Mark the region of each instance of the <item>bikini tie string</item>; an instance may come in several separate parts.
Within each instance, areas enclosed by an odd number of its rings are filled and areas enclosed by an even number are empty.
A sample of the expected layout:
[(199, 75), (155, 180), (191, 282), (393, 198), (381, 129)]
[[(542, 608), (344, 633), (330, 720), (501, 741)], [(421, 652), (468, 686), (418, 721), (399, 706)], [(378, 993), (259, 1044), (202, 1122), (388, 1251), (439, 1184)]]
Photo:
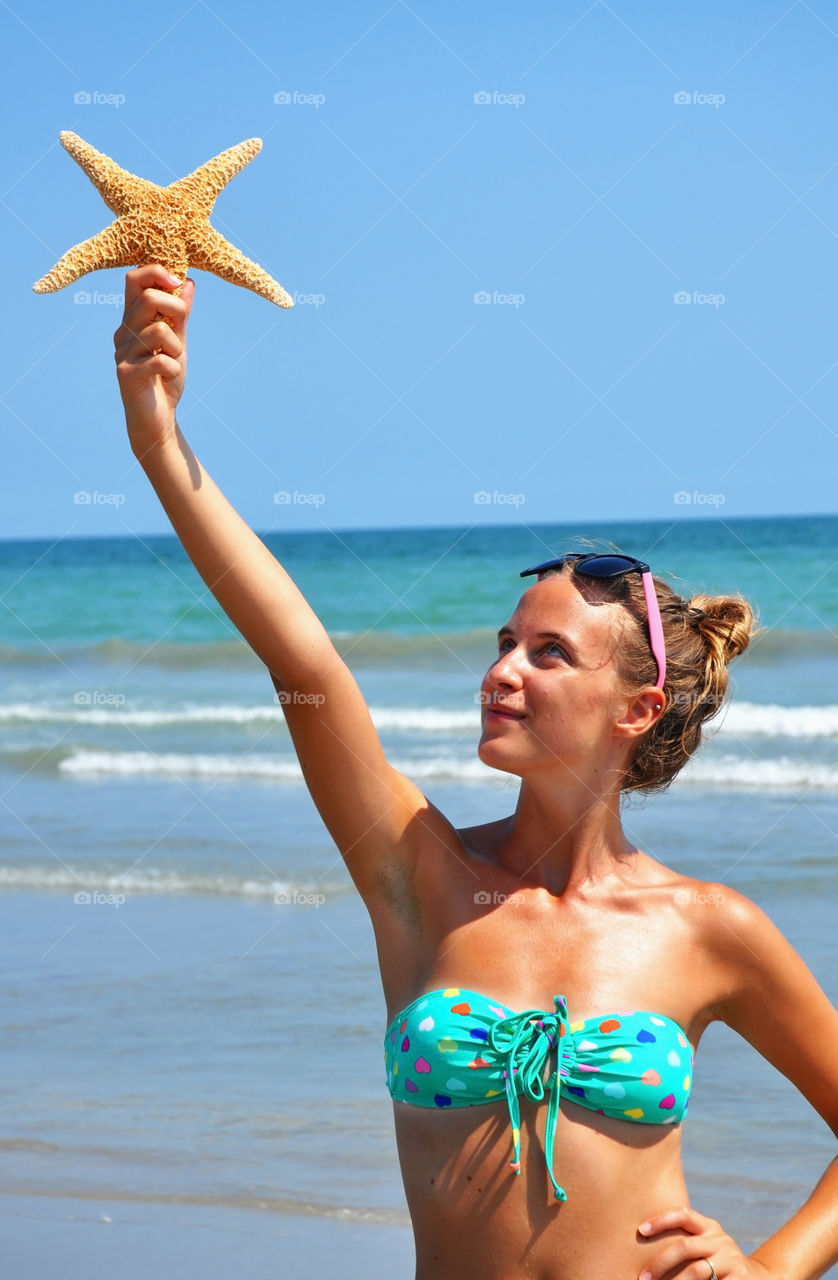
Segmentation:
[(564, 996), (554, 996), (555, 1014), (532, 1008), (500, 1020), (489, 1027), (489, 1045), (505, 1058), (505, 1085), (513, 1138), (513, 1158), (509, 1165), (520, 1175), (520, 1124), (519, 1091), (538, 1104), (543, 1099), (545, 1091), (544, 1069), (555, 1051), (554, 1067), (545, 1084), (549, 1093), (545, 1139), (545, 1159), (556, 1199), (563, 1202), (568, 1198), (553, 1174), (553, 1154), (560, 1099), (559, 1040), (567, 1033), (568, 1019), (566, 1002)]

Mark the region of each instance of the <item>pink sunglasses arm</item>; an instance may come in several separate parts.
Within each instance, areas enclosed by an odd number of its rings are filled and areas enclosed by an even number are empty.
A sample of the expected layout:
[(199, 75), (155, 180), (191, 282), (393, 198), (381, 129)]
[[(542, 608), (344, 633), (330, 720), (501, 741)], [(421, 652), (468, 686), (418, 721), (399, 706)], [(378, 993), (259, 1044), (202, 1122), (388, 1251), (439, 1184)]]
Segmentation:
[(641, 575), (645, 595), (650, 638), (650, 646), (658, 665), (658, 682), (657, 687), (663, 690), (666, 674), (666, 666), (665, 645), (660, 611), (651, 572), (645, 572)]

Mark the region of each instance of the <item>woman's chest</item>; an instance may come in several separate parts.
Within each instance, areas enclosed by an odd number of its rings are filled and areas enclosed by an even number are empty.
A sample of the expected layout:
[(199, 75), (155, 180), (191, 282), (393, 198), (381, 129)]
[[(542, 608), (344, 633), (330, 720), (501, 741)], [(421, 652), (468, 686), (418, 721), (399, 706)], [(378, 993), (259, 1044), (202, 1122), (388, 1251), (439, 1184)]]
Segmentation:
[(571, 1020), (637, 1007), (662, 1012), (689, 1030), (700, 1009), (712, 997), (711, 983), (697, 960), (695, 940), (678, 912), (670, 909), (665, 894), (555, 895), (542, 888), (525, 886), (501, 870), (480, 867), (479, 883), (466, 865), (431, 889), (419, 884), (419, 899), (423, 922), (421, 943), (402, 979), (392, 983), (388, 1006), (391, 1017), (422, 992), (458, 987), (479, 991), (510, 1009), (552, 1009), (556, 995), (565, 995)]

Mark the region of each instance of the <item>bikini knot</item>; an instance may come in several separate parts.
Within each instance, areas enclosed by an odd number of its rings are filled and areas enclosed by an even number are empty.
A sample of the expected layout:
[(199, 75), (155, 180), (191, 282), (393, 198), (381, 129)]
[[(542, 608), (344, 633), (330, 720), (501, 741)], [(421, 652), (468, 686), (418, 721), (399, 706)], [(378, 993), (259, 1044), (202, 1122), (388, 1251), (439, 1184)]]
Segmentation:
[[(553, 1172), (553, 1149), (560, 1094), (561, 1079), (557, 1064), (559, 1040), (567, 1033), (568, 1021), (566, 1001), (563, 996), (554, 996), (555, 1013), (531, 1009), (500, 1019), (489, 1027), (489, 1044), (505, 1061), (505, 1085), (513, 1136), (513, 1159), (510, 1163), (516, 1174), (520, 1173), (520, 1113), (518, 1093), (522, 1093), (538, 1104), (545, 1096), (545, 1087), (549, 1091), (545, 1157), (555, 1197), (566, 1201), (566, 1194), (556, 1181)], [(553, 1068), (545, 1083), (545, 1068), (549, 1063)]]

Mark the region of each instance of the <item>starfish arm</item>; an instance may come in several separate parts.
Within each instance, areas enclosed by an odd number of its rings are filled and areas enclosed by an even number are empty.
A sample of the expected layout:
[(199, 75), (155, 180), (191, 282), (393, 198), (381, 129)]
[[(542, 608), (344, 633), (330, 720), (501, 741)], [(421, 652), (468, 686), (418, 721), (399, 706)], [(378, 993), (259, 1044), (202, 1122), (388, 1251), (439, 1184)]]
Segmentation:
[(71, 131), (62, 131), (59, 135), (62, 145), (88, 176), (98, 190), (113, 213), (122, 214), (139, 200), (151, 192), (161, 190), (157, 185), (133, 175)]
[(185, 177), (170, 185), (166, 190), (177, 195), (182, 195), (199, 207), (204, 214), (208, 216), (219, 193), (230, 180), (258, 154), (262, 146), (261, 139), (252, 138), (224, 151)]
[(136, 258), (120, 224), (117, 220), (95, 236), (78, 244), (65, 253), (51, 271), (34, 284), (33, 289), (36, 293), (47, 293), (59, 290), (74, 282), (87, 273), (101, 269), (134, 265)]
[(280, 284), (259, 266), (240, 252), (208, 223), (193, 232), (194, 239), (189, 246), (189, 256), (190, 266), (210, 272), (228, 282), (247, 288), (281, 307), (287, 308), (294, 305), (293, 300)]

